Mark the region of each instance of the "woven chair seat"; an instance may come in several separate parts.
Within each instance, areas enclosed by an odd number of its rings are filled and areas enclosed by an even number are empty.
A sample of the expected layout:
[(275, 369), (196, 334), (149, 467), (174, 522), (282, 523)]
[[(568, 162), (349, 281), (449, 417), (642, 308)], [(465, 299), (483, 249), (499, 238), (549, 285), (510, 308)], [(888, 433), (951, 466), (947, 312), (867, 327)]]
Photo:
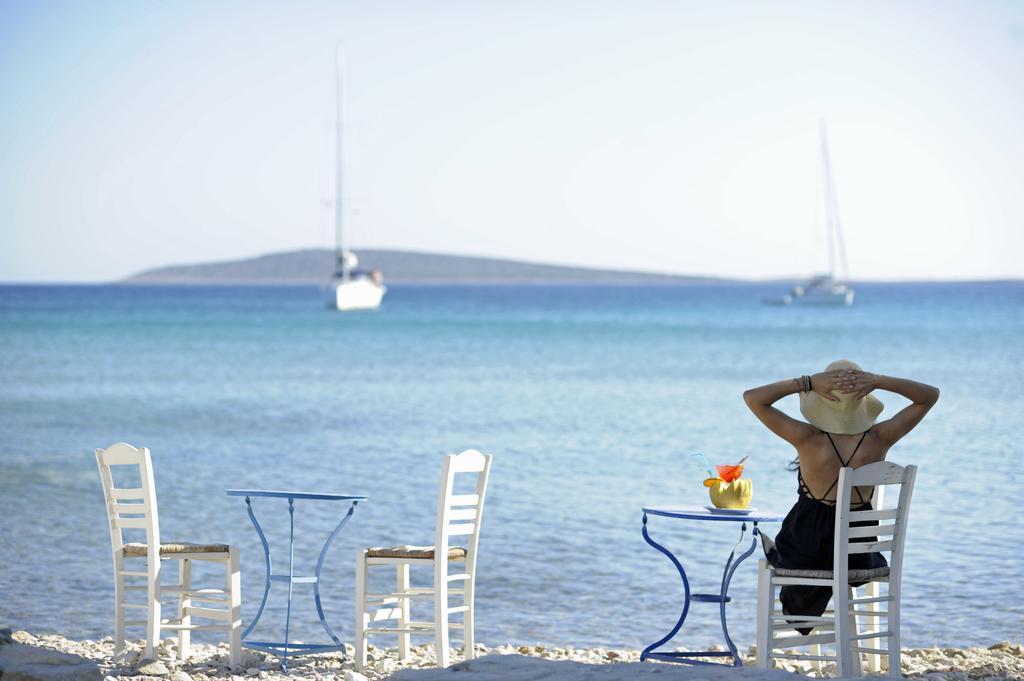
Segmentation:
[[(166, 555), (194, 553), (228, 553), (230, 546), (225, 544), (201, 544), (178, 542), (160, 543), (160, 556)], [(123, 546), (123, 554), (126, 556), (146, 556), (148, 553), (148, 545), (140, 543), (128, 543)]]
[[(366, 556), (370, 558), (427, 559), (432, 561), (435, 557), (435, 546), (419, 546), (403, 545), (390, 547), (378, 547), (368, 548)], [(448, 560), (464, 560), (467, 555), (467, 549), (462, 547), (448, 547)]]
[[(809, 578), (814, 579), (833, 579), (833, 570), (799, 569), (773, 568), (776, 576), (781, 577)], [(852, 569), (848, 571), (849, 582), (853, 583), (858, 582), (867, 582), (889, 576), (890, 568), (887, 566), (883, 567), (868, 569)]]

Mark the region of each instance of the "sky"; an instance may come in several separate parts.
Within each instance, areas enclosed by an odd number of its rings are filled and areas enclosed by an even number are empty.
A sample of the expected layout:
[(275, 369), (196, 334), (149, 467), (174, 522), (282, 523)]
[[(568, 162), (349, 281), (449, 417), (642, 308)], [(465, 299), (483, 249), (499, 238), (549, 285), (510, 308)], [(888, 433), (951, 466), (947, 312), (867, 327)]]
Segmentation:
[(1024, 278), (1024, 2), (894, 2), (572, 1), (128, 2), (0, 0), (0, 281), (102, 282), (160, 265), (231, 259), (300, 248), (333, 246), (336, 48), (344, 49), (344, 144), (346, 241), (349, 245), (524, 259), (539, 262), (757, 279), (809, 275), (826, 267), (817, 124), (825, 121), (852, 280)]

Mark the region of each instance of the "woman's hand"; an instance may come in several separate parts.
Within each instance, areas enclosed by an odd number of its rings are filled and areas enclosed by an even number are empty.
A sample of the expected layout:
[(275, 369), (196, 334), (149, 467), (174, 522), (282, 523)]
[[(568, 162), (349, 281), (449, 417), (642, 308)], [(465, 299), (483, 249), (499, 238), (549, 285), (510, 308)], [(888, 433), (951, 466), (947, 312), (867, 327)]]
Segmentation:
[(840, 391), (844, 393), (854, 393), (854, 399), (861, 399), (878, 387), (877, 384), (878, 377), (874, 374), (858, 370), (844, 370), (840, 372), (844, 375), (840, 379)]
[(811, 385), (812, 391), (828, 401), (838, 401), (840, 399), (831, 394), (833, 390), (840, 392), (845, 392), (844, 387), (848, 379), (845, 376), (848, 372), (844, 370), (835, 370), (827, 372), (822, 372), (811, 376)]

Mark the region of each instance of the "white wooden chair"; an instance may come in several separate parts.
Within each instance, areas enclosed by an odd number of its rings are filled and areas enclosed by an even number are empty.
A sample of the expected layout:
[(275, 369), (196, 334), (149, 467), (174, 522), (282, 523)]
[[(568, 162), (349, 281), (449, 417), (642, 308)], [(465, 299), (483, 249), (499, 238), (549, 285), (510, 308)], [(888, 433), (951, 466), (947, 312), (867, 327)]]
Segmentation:
[[(239, 556), (237, 548), (220, 544), (161, 543), (152, 463), (149, 450), (118, 442), (105, 450), (96, 449), (96, 457), (104, 490), (110, 530), (115, 582), (115, 656), (124, 651), (125, 628), (129, 626), (145, 626), (146, 640), (143, 658), (153, 659), (162, 629), (179, 631), (179, 656), (183, 659), (189, 656), (191, 630), (222, 630), (227, 633), (230, 647), (230, 665), (237, 666), (240, 660), (241, 613)], [(191, 581), (192, 561), (209, 561), (223, 564), (226, 569), (225, 589), (193, 588)], [(131, 467), (138, 475), (139, 487), (115, 488), (112, 467)], [(169, 559), (178, 560), (180, 582), (173, 585), (161, 585), (161, 561)], [(174, 594), (178, 600), (178, 618), (174, 620), (161, 619), (161, 594)], [(145, 542), (124, 542), (123, 530), (145, 531)], [(145, 559), (146, 571), (126, 568), (126, 559)], [(127, 620), (125, 614), (128, 609), (146, 610), (145, 619)], [(128, 602), (129, 592), (145, 592), (145, 603)], [(214, 620), (217, 624), (192, 624), (192, 617)], [(144, 579), (146, 584), (125, 584), (129, 580)], [(220, 607), (195, 606), (193, 601)]]
[[(472, 449), (457, 455), (445, 456), (437, 508), (435, 542), (434, 546), (408, 546), (380, 547), (358, 550), (356, 560), (356, 589), (355, 668), (361, 671), (365, 667), (367, 655), (367, 635), (384, 633), (398, 634), (399, 658), (408, 659), (411, 634), (433, 634), (439, 667), (449, 665), (449, 628), (463, 628), (464, 655), (467, 660), (474, 657), (474, 607), (475, 573), (479, 533), (490, 466), (492, 457)], [(396, 591), (387, 593), (367, 593), (369, 567), (393, 565), (396, 569)], [(421, 598), (434, 600), (434, 622), (410, 621), (410, 601)], [(433, 565), (434, 586), (430, 588), (413, 588), (410, 584), (410, 568), (414, 565)], [(475, 494), (454, 494), (456, 476), (462, 474), (475, 475)], [(463, 536), (469, 538), (465, 546), (452, 546), (450, 537)], [(449, 573), (449, 563), (462, 563), (463, 570), (454, 574)], [(450, 608), (449, 597), (462, 595), (462, 604)], [(463, 623), (449, 623), (449, 615), (463, 613)], [(449, 588), (453, 582), (462, 582), (462, 588)], [(390, 626), (371, 626), (392, 621), (396, 621)]]
[[(900, 677), (900, 590), (907, 521), (917, 466), (904, 466), (882, 461), (856, 468), (841, 468), (838, 484), (833, 570), (803, 570), (775, 568), (762, 559), (759, 563), (756, 666), (768, 668), (772, 660), (781, 658), (810, 660), (835, 662), (837, 677), (860, 676), (863, 670), (861, 655), (868, 654), (868, 671), (881, 672), (880, 657), (886, 657), (888, 676)], [(832, 608), (818, 617), (783, 614), (777, 599), (779, 585), (812, 585), (833, 587)], [(869, 570), (848, 569), (848, 554), (874, 552), (888, 553), (888, 567)], [(874, 510), (854, 511), (850, 509), (851, 489), (858, 487), (875, 486)], [(882, 485), (899, 485), (899, 492), (895, 508), (883, 508)], [(779, 635), (794, 628), (794, 624), (814, 628), (808, 635)], [(860, 597), (850, 582), (866, 582), (866, 594)], [(809, 654), (785, 652), (792, 647), (813, 646)], [(836, 653), (832, 655), (821, 654), (821, 644), (834, 644)], [(878, 521), (878, 525), (851, 527), (851, 522)], [(858, 629), (858, 620), (865, 620), (866, 630)], [(879, 584), (887, 585), (885, 596), (880, 594)]]

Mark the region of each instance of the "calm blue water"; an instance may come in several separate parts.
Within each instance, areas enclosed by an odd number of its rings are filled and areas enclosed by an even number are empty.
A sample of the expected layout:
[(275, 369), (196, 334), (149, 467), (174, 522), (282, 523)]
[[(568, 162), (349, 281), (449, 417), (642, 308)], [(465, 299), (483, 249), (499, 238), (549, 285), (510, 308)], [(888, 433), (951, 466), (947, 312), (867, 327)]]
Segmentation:
[[(758, 301), (779, 287), (394, 287), (377, 313), (341, 315), (322, 308), (315, 288), (56, 286), (0, 289), (0, 624), (89, 638), (112, 634), (113, 602), (109, 540), (93, 450), (121, 440), (149, 447), (154, 456), (163, 538), (231, 542), (242, 549), (245, 621), (255, 612), (262, 586), (263, 557), (240, 500), (223, 495), (226, 486), (358, 492), (369, 496), (328, 555), (324, 591), (326, 613), (341, 636), (351, 641), (354, 549), (381, 543), (430, 543), (441, 454), (475, 446), (495, 455), (478, 572), (478, 636), (480, 641), (642, 647), (669, 631), (680, 610), (681, 586), (671, 563), (642, 542), (639, 507), (654, 502), (703, 503), (705, 491), (688, 453), (702, 450), (719, 463), (750, 455), (756, 507), (785, 511), (796, 497), (794, 475), (784, 470), (792, 452), (749, 414), (740, 396), (744, 388), (821, 369), (831, 360), (849, 357), (871, 371), (908, 376), (942, 387), (942, 399), (923, 424), (892, 451), (890, 459), (920, 465), (907, 547), (903, 644), (980, 644), (1024, 637), (1020, 462), (1024, 432), (1024, 284), (861, 286), (855, 307), (837, 310), (768, 307)], [(712, 590), (737, 533), (735, 527), (652, 519), (652, 534), (681, 555), (698, 590)], [(751, 559), (736, 573), (730, 617), (733, 636), (743, 648), (753, 642), (755, 563)], [(299, 503), (298, 530), (306, 541), (296, 559), (309, 561), (332, 525), (332, 507)], [(719, 643), (716, 607), (695, 603), (679, 645)], [(283, 504), (268, 501), (256, 506), (280, 548), (288, 517)], [(311, 600), (298, 588), (294, 628), (300, 638), (315, 640)], [(263, 623), (283, 623), (283, 599), (272, 598)], [(881, 393), (890, 415), (904, 400)], [(795, 397), (782, 406), (795, 415)]]

